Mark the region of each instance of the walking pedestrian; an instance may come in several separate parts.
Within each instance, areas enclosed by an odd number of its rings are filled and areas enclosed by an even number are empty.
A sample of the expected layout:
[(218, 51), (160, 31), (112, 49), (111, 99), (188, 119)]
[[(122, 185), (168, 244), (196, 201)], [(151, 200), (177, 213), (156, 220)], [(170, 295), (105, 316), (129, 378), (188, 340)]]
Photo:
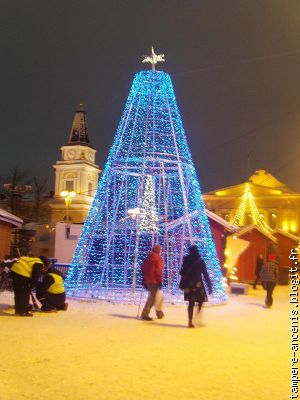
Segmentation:
[(253, 289), (257, 289), (256, 286), (261, 278), (261, 272), (264, 261), (263, 260), (263, 255), (261, 254), (260, 253), (257, 257), (256, 261), (255, 278), (254, 282), (253, 283)]
[(34, 288), (43, 269), (47, 269), (49, 263), (47, 258), (43, 256), (37, 257), (32, 257), (22, 256), (13, 264), (11, 270), (13, 285), (15, 305), (15, 314), (23, 317), (34, 316), (30, 311), (29, 301), (31, 289)]
[(276, 257), (274, 254), (270, 254), (268, 258), (268, 261), (263, 264), (261, 272), (261, 279), (263, 286), (265, 289), (267, 294), (266, 297), (265, 302), (266, 308), (271, 308), (271, 307), (273, 303), (273, 292), (277, 282), (278, 276), (278, 267), (276, 261)]
[(161, 256), (161, 246), (157, 244), (153, 246), (152, 250), (144, 262), (141, 267), (143, 282), (143, 284), (147, 291), (149, 292), (147, 300), (141, 315), (141, 319), (148, 321), (154, 320), (149, 315), (152, 307), (154, 306), (156, 313), (157, 318), (160, 319), (164, 317), (164, 314), (162, 310), (163, 302), (162, 284), (163, 278), (163, 260)]
[(209, 294), (213, 293), (212, 292), (212, 285), (206, 267), (204, 260), (200, 256), (197, 246), (195, 244), (189, 248), (189, 254), (184, 257), (183, 264), (180, 272), (181, 278), (179, 286), (184, 292), (184, 300), (188, 302), (188, 328), (194, 328), (193, 319), (193, 312), (195, 303), (198, 303), (198, 313), (200, 313), (203, 303), (203, 302), (207, 301), (207, 295), (203, 280), (203, 278), (208, 288)]

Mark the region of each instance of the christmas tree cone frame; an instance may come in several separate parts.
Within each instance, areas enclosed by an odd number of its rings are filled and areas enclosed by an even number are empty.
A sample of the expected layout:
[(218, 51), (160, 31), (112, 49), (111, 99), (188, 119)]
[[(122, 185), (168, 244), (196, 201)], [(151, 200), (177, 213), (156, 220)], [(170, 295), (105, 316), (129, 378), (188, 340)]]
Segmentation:
[(97, 191), (77, 245), (66, 283), (69, 295), (86, 298), (114, 298), (122, 298), (126, 301), (130, 301), (136, 297), (134, 293), (141, 290), (141, 277), (140, 266), (154, 244), (161, 244), (164, 263), (163, 288), (168, 297), (176, 299), (183, 294), (178, 291), (179, 272), (183, 258), (191, 244), (196, 244), (206, 264), (213, 286), (213, 292), (210, 300), (213, 304), (226, 302), (227, 296), (214, 243), (206, 215), (200, 187), (189, 149), (175, 97), (170, 76), (166, 73), (154, 70), (141, 72), (136, 74), (102, 175), (100, 179)]

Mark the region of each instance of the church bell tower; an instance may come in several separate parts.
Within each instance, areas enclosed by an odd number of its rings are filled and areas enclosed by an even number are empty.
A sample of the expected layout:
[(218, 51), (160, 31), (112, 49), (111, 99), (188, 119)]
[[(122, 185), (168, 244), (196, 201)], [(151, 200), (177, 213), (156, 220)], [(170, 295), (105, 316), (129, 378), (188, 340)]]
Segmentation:
[[(52, 211), (51, 216), (52, 223), (68, 220), (73, 223), (81, 223), (85, 221), (93, 198), (97, 188), (99, 175), (100, 171), (99, 166), (95, 164), (95, 155), (96, 151), (90, 143), (88, 133), (86, 113), (81, 103), (78, 109), (76, 110), (69, 138), (67, 143), (61, 147), (61, 160), (56, 162), (54, 166), (55, 172), (55, 196), (51, 206)], [(72, 200), (68, 205), (62, 195), (67, 192), (74, 192)]]

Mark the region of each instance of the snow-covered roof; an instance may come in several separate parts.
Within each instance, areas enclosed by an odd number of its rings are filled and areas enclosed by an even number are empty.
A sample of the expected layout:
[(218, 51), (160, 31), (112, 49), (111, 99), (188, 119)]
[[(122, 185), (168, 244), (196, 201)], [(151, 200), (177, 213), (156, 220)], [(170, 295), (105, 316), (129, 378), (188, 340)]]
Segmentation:
[(236, 234), (237, 238), (238, 237), (253, 230), (257, 230), (258, 231), (263, 235), (267, 237), (272, 241), (276, 243), (277, 243), (277, 239), (270, 233), (256, 225), (253, 224), (242, 227)]
[(245, 186), (247, 183), (250, 184), (252, 193), (253, 193), (254, 197), (265, 196), (276, 196), (285, 194), (290, 195), (299, 196), (299, 193), (292, 190), (285, 184), (280, 181), (275, 177), (265, 170), (257, 170), (254, 174), (249, 177), (248, 180), (238, 184), (213, 190), (203, 194), (203, 198), (206, 199), (211, 196), (226, 197), (235, 197), (242, 196), (245, 190)]
[(10, 213), (5, 210), (0, 208), (0, 221), (2, 221), (7, 222), (16, 227), (20, 227), (23, 223), (23, 220), (16, 216)]
[(277, 233), (287, 237), (296, 242), (300, 242), (300, 237), (294, 235), (288, 232), (284, 231), (280, 229), (277, 229), (273, 231), (273, 234), (276, 234)]
[(283, 188), (287, 188), (287, 185), (280, 181), (270, 173), (264, 169), (260, 169), (256, 171), (255, 170), (254, 174), (249, 177), (248, 180), (252, 182), (256, 185), (258, 185), (273, 188), (278, 188), (282, 189)]
[(207, 209), (205, 209), (207, 217), (213, 220), (223, 226), (230, 231), (235, 232), (237, 232), (240, 228), (236, 226), (231, 224), (224, 219), (213, 212)]

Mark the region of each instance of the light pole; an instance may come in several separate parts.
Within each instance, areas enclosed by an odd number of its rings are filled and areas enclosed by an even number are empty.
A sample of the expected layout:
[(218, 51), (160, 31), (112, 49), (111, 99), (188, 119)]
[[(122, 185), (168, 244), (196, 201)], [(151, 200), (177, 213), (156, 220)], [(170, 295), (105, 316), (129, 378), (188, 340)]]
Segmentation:
[(70, 232), (70, 223), (69, 210), (71, 205), (72, 199), (76, 196), (76, 192), (72, 191), (68, 192), (70, 191), (64, 190), (66, 191), (62, 191), (60, 195), (64, 198), (66, 206), (66, 214), (67, 212), (66, 219), (67, 223), (66, 230), (66, 236), (68, 239)]

